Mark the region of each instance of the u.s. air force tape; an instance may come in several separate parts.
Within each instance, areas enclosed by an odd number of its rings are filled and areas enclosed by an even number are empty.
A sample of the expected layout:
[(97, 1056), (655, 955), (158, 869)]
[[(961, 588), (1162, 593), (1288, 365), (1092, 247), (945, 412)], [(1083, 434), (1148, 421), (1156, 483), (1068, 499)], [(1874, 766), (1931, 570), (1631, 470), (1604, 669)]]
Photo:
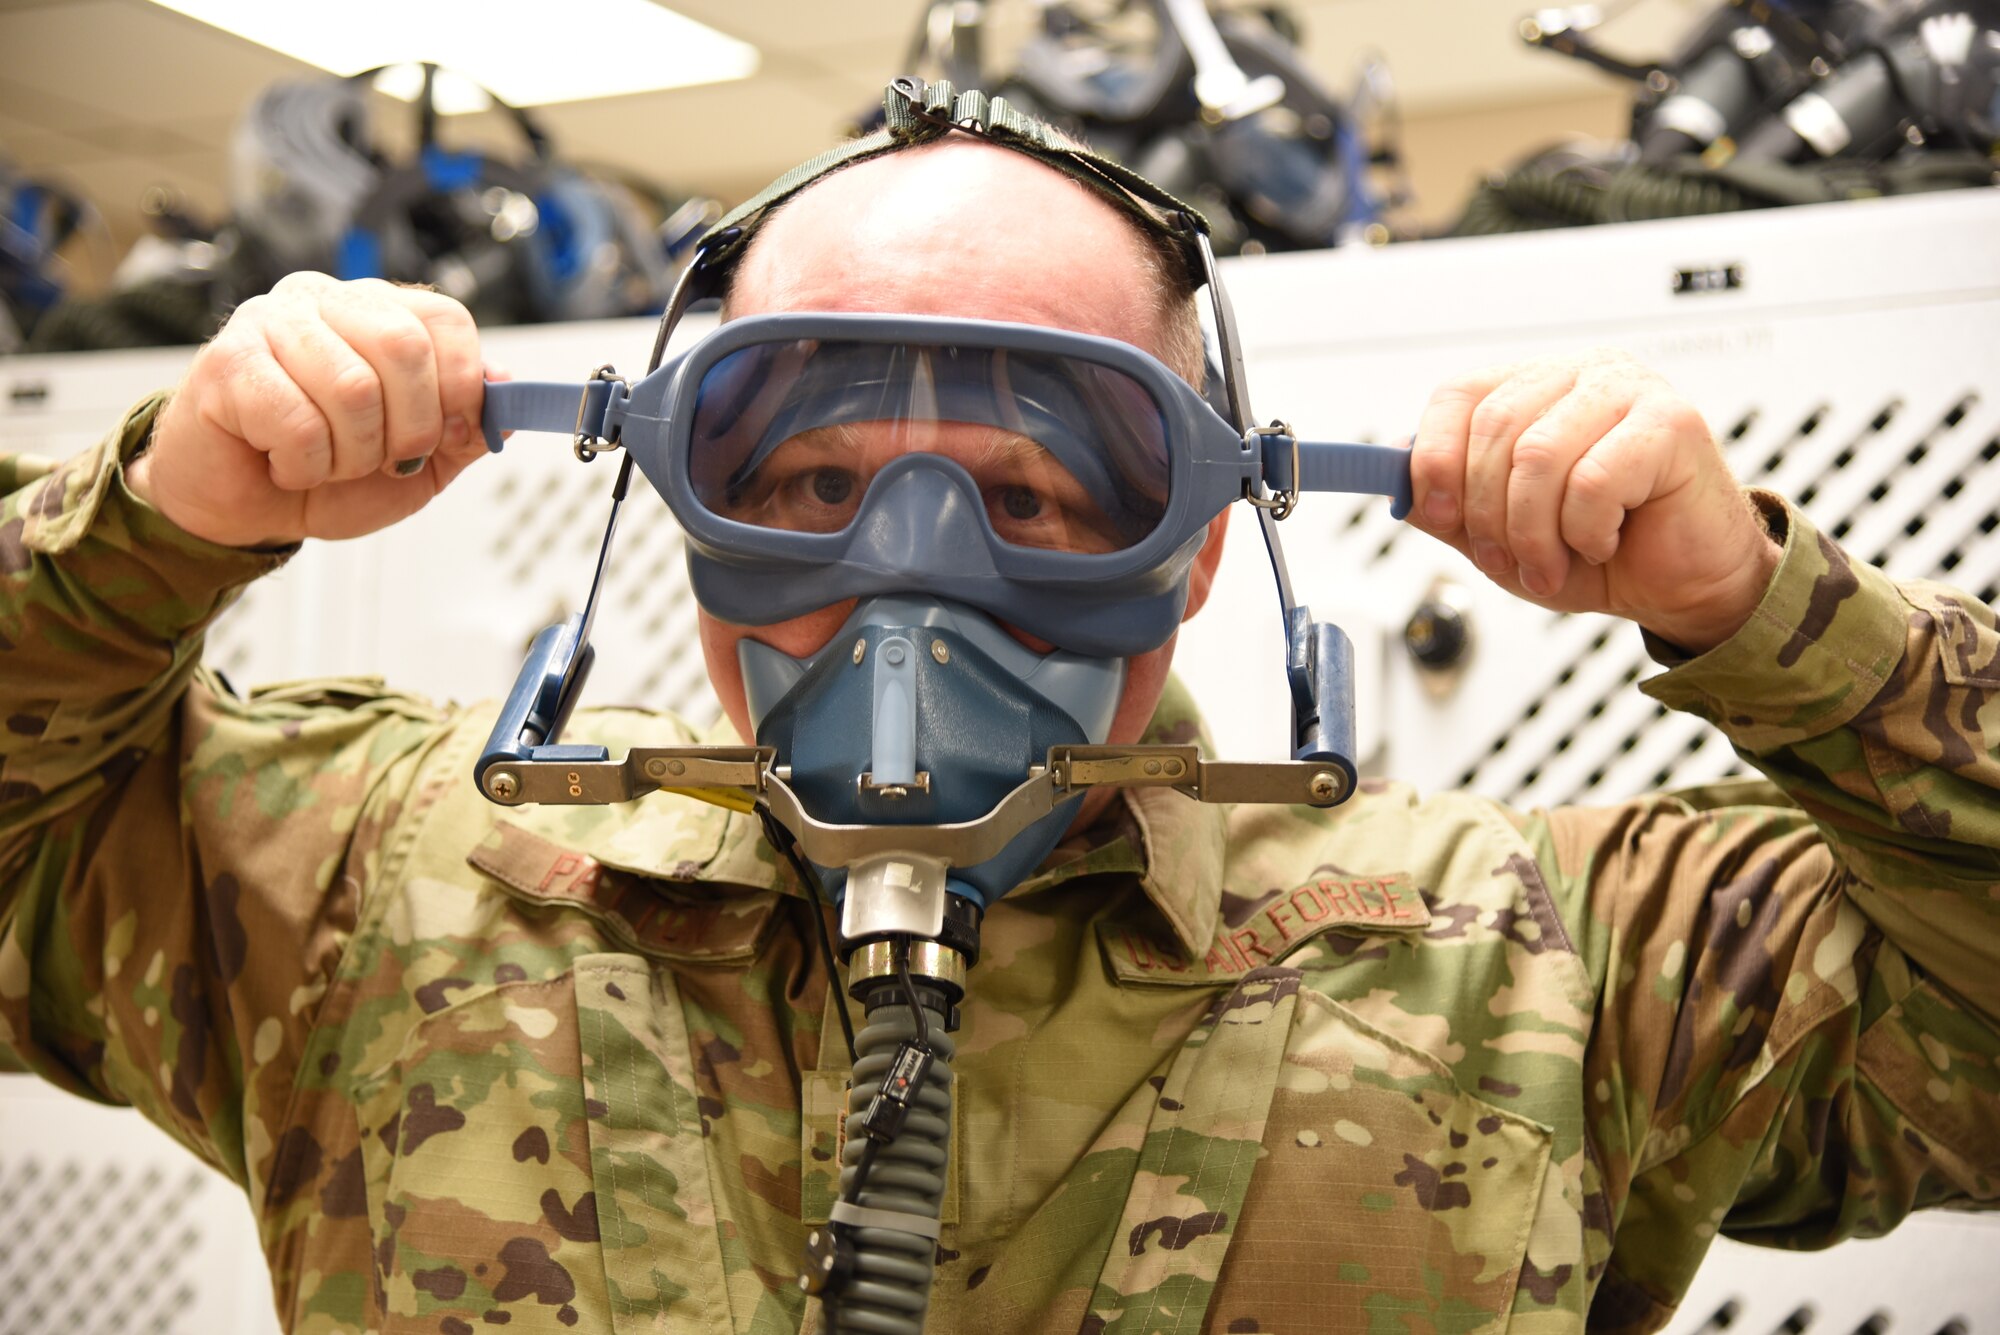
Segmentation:
[(834, 1222), (862, 1228), (883, 1229), (921, 1236), (936, 1241), (941, 1235), (941, 1225), (938, 1219), (905, 1212), (865, 1207), (845, 1201), (837, 1201), (829, 1210), (829, 1219)]

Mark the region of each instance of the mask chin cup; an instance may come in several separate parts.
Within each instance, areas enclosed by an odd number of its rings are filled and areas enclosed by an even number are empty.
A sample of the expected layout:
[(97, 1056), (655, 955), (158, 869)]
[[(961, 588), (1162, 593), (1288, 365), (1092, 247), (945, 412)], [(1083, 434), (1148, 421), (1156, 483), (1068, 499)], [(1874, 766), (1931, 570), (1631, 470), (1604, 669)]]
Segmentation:
[[(884, 596), (863, 603), (822, 650), (804, 661), (747, 638), (738, 650), (757, 741), (775, 748), (804, 809), (822, 822), (881, 826), (955, 824), (984, 817), (1044, 759), (1050, 746), (1102, 743), (1125, 685), (1125, 660), (1030, 650), (977, 610), (935, 599)], [(1026, 876), (1059, 841), (1081, 800), (1073, 797), (1015, 837), (999, 855), (973, 866), (948, 866), (938, 859), (890, 854), (853, 867), (820, 867), (829, 889), (843, 909), (843, 932), (849, 939), (889, 931), (935, 936), (947, 887), (985, 907)]]

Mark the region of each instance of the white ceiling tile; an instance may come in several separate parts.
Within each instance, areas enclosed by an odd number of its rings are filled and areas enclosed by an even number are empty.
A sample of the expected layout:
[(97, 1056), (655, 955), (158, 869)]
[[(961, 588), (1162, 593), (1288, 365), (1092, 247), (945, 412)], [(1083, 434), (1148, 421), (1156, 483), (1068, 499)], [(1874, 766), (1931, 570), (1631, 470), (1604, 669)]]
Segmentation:
[(32, 93), (90, 107), (101, 114), (99, 122), (181, 120), (210, 116), (235, 117), (269, 82), (315, 72), (309, 66), (141, 0), (79, 0), (68, 5), (0, 13), (0, 49), (7, 53), (3, 76), (9, 82)]
[(904, 68), (906, 49), (901, 41), (893, 43), (844, 43), (822, 49), (813, 55), (816, 68), (830, 87), (837, 87), (846, 95), (857, 97), (863, 107), (879, 104), (883, 91), (891, 80), (900, 75), (913, 72)]
[(720, 181), (767, 180), (838, 141), (844, 119), (855, 111), (844, 99), (818, 96), (800, 86), (747, 81), (546, 107), (539, 112), (562, 153), (576, 159), (617, 165), (677, 191), (716, 190)]
[(162, 184), (179, 190), (196, 216), (218, 219), (227, 208), (225, 187), (226, 165), (220, 153), (204, 152), (169, 156), (141, 158), (108, 158), (76, 164), (64, 170), (63, 176), (105, 213), (129, 214), (136, 211), (139, 200), (149, 187)]
[(45, 133), (45, 127), (0, 111), (0, 152), (5, 152), (11, 140), (26, 135)]
[(888, 43), (898, 48), (908, 41), (928, 0), (756, 0), (674, 0), (667, 7), (725, 33), (757, 45), (769, 57), (788, 52), (806, 56), (831, 45), (863, 41)]
[(116, 155), (100, 145), (78, 138), (0, 117), (0, 151), (26, 171), (36, 174), (59, 173), (76, 164), (104, 159)]
[[(67, 133), (115, 122), (102, 108), (85, 101), (76, 101), (11, 82), (5, 75), (12, 72), (12, 65), (0, 67), (0, 114), (25, 125), (44, 130)], [(5, 34), (6, 16), (0, 14), (0, 34)]]
[(126, 122), (78, 130), (73, 137), (101, 148), (109, 155), (133, 157), (166, 157), (200, 151), (211, 146), (205, 137), (190, 134), (169, 125)]

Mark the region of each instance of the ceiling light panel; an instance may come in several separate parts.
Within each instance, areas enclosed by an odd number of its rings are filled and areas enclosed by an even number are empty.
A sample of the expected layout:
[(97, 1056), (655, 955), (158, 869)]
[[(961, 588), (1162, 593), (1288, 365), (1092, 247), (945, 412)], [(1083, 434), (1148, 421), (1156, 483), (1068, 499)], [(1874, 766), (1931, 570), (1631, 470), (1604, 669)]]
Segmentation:
[[(759, 58), (756, 48), (647, 0), (568, 0), (559, 7), (540, 0), (343, 0), (338, 6), (266, 0), (153, 0), (157, 4), (341, 76), (401, 62), (434, 62), (514, 105), (543, 105), (738, 79), (754, 74)], [(464, 88), (440, 89), (440, 109), (449, 112), (478, 110), (484, 101)], [(409, 77), (383, 86), (400, 96), (413, 96), (421, 80)]]

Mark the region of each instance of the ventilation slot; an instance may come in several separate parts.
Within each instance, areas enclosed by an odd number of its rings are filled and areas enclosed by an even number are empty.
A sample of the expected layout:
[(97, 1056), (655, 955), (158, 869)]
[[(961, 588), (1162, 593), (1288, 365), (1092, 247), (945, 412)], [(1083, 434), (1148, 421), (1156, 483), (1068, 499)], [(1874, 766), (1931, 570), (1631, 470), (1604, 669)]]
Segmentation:
[(0, 1248), (0, 1331), (164, 1332), (185, 1330), (183, 1318), (195, 1306), (203, 1235), (187, 1205), (212, 1184), (206, 1171), (190, 1166), (174, 1172), (155, 1165), (138, 1170), (114, 1163), (88, 1168), (73, 1158), (54, 1162), (32, 1155), (0, 1161), (0, 1216), (14, 1222)]
[[(1862, 410), (1831, 400), (1788, 411), (1761, 404), (1738, 410), (1720, 439), (1739, 477), (1794, 497), (1821, 530), (1899, 578), (1942, 577), (1991, 601), (2000, 582), (2000, 507), (1985, 472), (2000, 456), (2000, 422), (1978, 394), (1966, 390), (1929, 406), (1907, 394), (1875, 399)], [(1523, 807), (1623, 800), (1648, 790), (1705, 783), (1748, 771), (1721, 735), (1693, 718), (1668, 712), (1634, 689), (1637, 682), (1657, 671), (1636, 633), (1596, 617), (1555, 617), (1528, 637), (1542, 655), (1546, 684), (1513, 707), (1512, 721), (1474, 743), (1478, 748), (1458, 772), (1459, 785)]]

